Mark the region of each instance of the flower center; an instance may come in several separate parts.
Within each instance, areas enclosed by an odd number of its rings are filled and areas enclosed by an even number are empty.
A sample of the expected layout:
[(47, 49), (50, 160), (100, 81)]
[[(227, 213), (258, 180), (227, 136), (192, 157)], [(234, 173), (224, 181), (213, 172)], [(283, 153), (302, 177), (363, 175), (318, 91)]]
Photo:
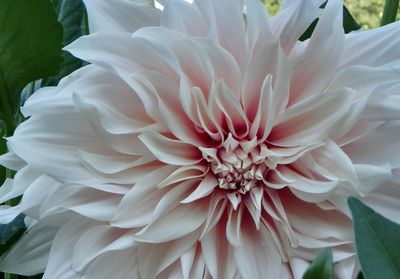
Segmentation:
[(241, 194), (245, 194), (254, 187), (265, 181), (264, 177), (269, 168), (266, 164), (266, 154), (267, 147), (263, 144), (257, 144), (256, 140), (240, 142), (236, 141), (231, 136), (227, 138), (222, 146), (217, 148), (205, 148), (201, 149), (204, 159), (209, 163), (211, 171), (214, 173), (218, 180), (220, 188)]

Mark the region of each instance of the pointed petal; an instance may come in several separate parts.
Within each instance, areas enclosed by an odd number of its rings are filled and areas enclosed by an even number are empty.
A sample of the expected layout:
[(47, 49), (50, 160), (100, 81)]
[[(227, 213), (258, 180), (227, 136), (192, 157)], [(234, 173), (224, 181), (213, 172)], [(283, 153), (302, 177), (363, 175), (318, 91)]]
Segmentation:
[(318, 95), (310, 97), (288, 108), (280, 117), (277, 124), (273, 129), (269, 140), (279, 146), (298, 146), (318, 142), (330, 135), (334, 130), (335, 124), (349, 109), (354, 92), (346, 87), (339, 90), (326, 93), (322, 95)]
[(132, 32), (144, 26), (159, 25), (161, 12), (157, 9), (153, 8), (149, 5), (140, 4), (132, 1), (120, 0), (114, 0), (110, 1), (104, 0), (99, 0), (95, 1), (85, 0), (85, 5), (88, 13), (90, 33), (101, 31), (124, 32)]
[(183, 142), (179, 140), (173, 140), (166, 137), (160, 134), (151, 132), (146, 132), (138, 136), (141, 140), (154, 155), (157, 159), (167, 164), (182, 166), (183, 165), (189, 165), (194, 164), (200, 161), (202, 157), (201, 152), (194, 146)]
[(45, 270), (49, 256), (50, 249), (53, 242), (54, 237), (57, 232), (57, 228), (41, 223), (37, 223), (28, 229), (28, 230), (21, 239), (13, 245), (11, 249), (6, 252), (0, 259), (0, 269), (4, 272), (20, 274), (26, 276), (35, 275), (41, 273)]

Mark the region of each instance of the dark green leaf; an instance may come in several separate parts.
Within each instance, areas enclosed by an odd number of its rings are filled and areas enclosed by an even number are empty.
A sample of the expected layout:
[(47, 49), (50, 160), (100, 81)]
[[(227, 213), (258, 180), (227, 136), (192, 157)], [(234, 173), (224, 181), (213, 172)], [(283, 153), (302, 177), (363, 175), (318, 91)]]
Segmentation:
[(24, 221), (25, 215), (21, 214), (20, 213), (13, 221), (8, 224), (4, 224), (0, 225), (0, 255), (1, 255), (5, 252), (22, 236), (26, 229)]
[(364, 279), (363, 273), (360, 271), (358, 274), (356, 279)]
[[(346, 34), (356, 30), (360, 29), (361, 27), (355, 20), (347, 8), (343, 5), (343, 27)], [(310, 38), (318, 22), (318, 19), (315, 19), (301, 36), (299, 39), (300, 41), (304, 41)], [(325, 7), (327, 2), (325, 2), (319, 7), (322, 9)]]
[[(58, 19), (63, 26), (63, 45), (65, 46), (69, 44), (75, 40), (83, 34), (82, 27), (83, 18), (85, 13), (85, 8), (82, 0), (53, 0), (58, 15)], [(55, 76), (42, 80), (42, 86), (57, 85), (60, 79), (69, 74), (75, 70), (83, 66), (83, 61), (76, 58), (69, 53), (64, 51), (63, 53), (64, 61), (62, 68), (59, 74)]]
[(397, 224), (383, 217), (357, 199), (353, 198), (349, 198), (348, 203), (353, 216), (353, 220), (357, 253), (365, 279), (400, 279), (400, 225)]
[(309, 267), (304, 274), (302, 278), (305, 279), (332, 279), (333, 277), (333, 265), (332, 252), (330, 248), (326, 248), (317, 256), (313, 262)]
[(356, 30), (359, 30), (361, 27), (356, 21), (351, 14), (348, 9), (344, 6), (343, 7), (343, 27), (346, 34)]
[(385, 0), (385, 3), (383, 13), (381, 20), (381, 26), (389, 24), (397, 20), (396, 19), (396, 18), (399, 5), (399, 0)]
[[(57, 74), (62, 63), (62, 55), (61, 51), (62, 43), (62, 26), (57, 20), (56, 14), (50, 0), (38, 0), (34, 1), (18, 0), (0, 0), (0, 92), (2, 104), (2, 109), (6, 126), (9, 125), (10, 120), (17, 110), (19, 105), (19, 95), (23, 88), (31, 81)], [(11, 117), (10, 114), (5, 107), (11, 107)], [(8, 118), (4, 115), (7, 114)]]
[[(1, 119), (0, 120), (0, 155), (4, 154), (7, 152), (7, 148), (5, 139), (3, 137), (5, 133), (5, 128), (3, 123)], [(3, 184), (6, 178), (6, 168), (0, 165), (0, 186)]]

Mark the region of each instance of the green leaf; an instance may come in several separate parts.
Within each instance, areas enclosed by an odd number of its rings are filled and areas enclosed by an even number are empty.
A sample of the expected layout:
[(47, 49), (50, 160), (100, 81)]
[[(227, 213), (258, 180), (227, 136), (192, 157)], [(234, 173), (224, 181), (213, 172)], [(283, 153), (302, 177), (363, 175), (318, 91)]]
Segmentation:
[[(356, 30), (359, 30), (361, 27), (356, 21), (351, 14), (347, 8), (343, 5), (343, 27), (346, 34)], [(315, 19), (301, 36), (299, 39), (300, 41), (304, 41), (310, 38), (318, 22), (318, 18), (316, 19)], [(327, 1), (320, 6), (321, 9), (325, 8)]]
[(353, 221), (355, 233), (355, 238), (357, 253), (363, 274), (366, 279), (400, 279), (400, 225), (397, 224), (383, 217), (357, 199), (353, 198), (348, 198), (348, 204), (353, 216)]
[(23, 234), (25, 232), (26, 228), (24, 221), (25, 215), (21, 214), (20, 213), (13, 221), (8, 224), (4, 224), (0, 225), (0, 255), (1, 255), (7, 251)]
[(396, 18), (399, 5), (399, 0), (385, 0), (385, 3), (383, 13), (381, 20), (381, 26), (383, 26), (391, 23), (396, 21)]
[[(61, 23), (63, 27), (63, 45), (65, 46), (71, 43), (81, 36), (83, 35), (82, 25), (85, 12), (85, 8), (82, 0), (53, 0), (54, 6), (56, 7), (56, 11), (58, 15), (58, 19)], [(80, 59), (76, 58), (69, 53), (65, 51), (63, 51), (64, 62), (61, 69), (60, 73), (58, 75), (42, 80), (42, 86), (53, 86), (58, 84), (59, 80), (68, 75), (77, 69), (83, 66), (84, 62)]]
[[(5, 139), (3, 138), (5, 133), (5, 127), (3, 122), (0, 118), (0, 155), (4, 154), (7, 152), (7, 148)], [(3, 184), (6, 178), (6, 168), (0, 165), (0, 186)]]
[(330, 248), (326, 248), (315, 258), (313, 262), (309, 267), (304, 274), (302, 278), (305, 279), (332, 279), (333, 277), (333, 265), (332, 252)]
[(364, 279), (363, 273), (360, 271), (357, 276), (356, 279)]
[(346, 6), (343, 5), (343, 26), (345, 33), (345, 34), (349, 33), (353, 31), (359, 30), (361, 27), (356, 21), (353, 17), (349, 11)]
[(19, 106), (20, 93), (25, 86), (31, 81), (57, 74), (62, 63), (62, 55), (61, 51), (62, 43), (62, 26), (57, 20), (56, 14), (50, 0), (37, 0), (33, 1), (19, 0), (0, 0), (0, 99), (0, 107), (6, 126), (7, 136), (15, 129), (14, 117)]

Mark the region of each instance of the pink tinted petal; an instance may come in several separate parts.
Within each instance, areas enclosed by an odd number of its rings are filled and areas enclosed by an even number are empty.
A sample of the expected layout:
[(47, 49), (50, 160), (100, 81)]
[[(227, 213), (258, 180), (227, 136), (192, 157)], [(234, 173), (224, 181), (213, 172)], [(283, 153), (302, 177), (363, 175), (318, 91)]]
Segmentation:
[(261, 227), (259, 231), (255, 230), (254, 226), (248, 223), (243, 226), (242, 240), (242, 244), (234, 247), (234, 253), (240, 275), (245, 279), (262, 279), (267, 278), (269, 279), (278, 278), (281, 270), (281, 257), (276, 247), (274, 242), (269, 233), (264, 227)]
[(108, 225), (101, 225), (89, 229), (80, 236), (74, 247), (72, 259), (73, 261), (73, 269), (79, 272), (85, 269), (97, 258), (106, 252), (117, 251), (133, 247), (136, 243), (133, 237), (133, 232), (127, 232), (123, 230), (114, 228)]
[(197, 163), (201, 160), (201, 153), (195, 146), (184, 143), (178, 140), (173, 140), (166, 137), (157, 133), (153, 133), (147, 132), (140, 135), (139, 137), (142, 141), (147, 147), (154, 155), (157, 159), (165, 163), (173, 165), (189, 165)]
[(339, 63), (338, 58), (342, 55), (344, 44), (344, 33), (342, 25), (342, 3), (338, 0), (328, 2), (310, 39), (304, 52), (294, 62), (291, 85), (290, 104), (293, 104), (306, 97), (322, 93), (336, 72), (337, 63)]
[(195, 203), (180, 205), (166, 214), (161, 218), (156, 220), (137, 233), (135, 237), (138, 241), (150, 243), (160, 243), (174, 240), (192, 233), (204, 223), (207, 213), (206, 208), (208, 203), (203, 201), (199, 201)]
[(191, 248), (197, 242), (199, 234), (197, 233), (191, 233), (184, 237), (171, 241), (162, 243), (154, 244), (143, 244), (138, 247), (138, 255), (140, 255), (137, 259), (137, 263), (140, 275), (144, 278), (154, 278), (158, 274), (177, 260), (180, 256)]
[(174, 166), (165, 166), (154, 171), (149, 174), (136, 183), (128, 193), (124, 197), (116, 210), (115, 215), (111, 223), (114, 227), (129, 228), (142, 226), (148, 224), (149, 221), (153, 213), (154, 208), (167, 190), (161, 190), (157, 188), (157, 184), (167, 177), (170, 173), (176, 169)]
[(190, 203), (194, 201), (202, 198), (211, 194), (214, 189), (218, 184), (218, 182), (214, 175), (206, 175), (202, 180), (194, 191), (188, 196), (183, 200), (182, 199), (181, 203)]
[[(136, 256), (136, 250), (132, 249), (127, 249), (125, 250), (111, 251), (102, 255), (95, 259), (91, 265), (84, 271), (83, 279), (98, 279), (100, 274), (106, 278), (120, 279), (133, 278), (140, 278), (139, 276), (137, 263)], [(128, 263), (121, 259), (129, 259)]]
[(235, 261), (232, 247), (225, 237), (220, 237), (225, 235), (223, 224), (219, 224), (211, 230), (203, 237), (201, 241), (202, 253), (203, 253), (207, 268), (213, 278), (232, 279), (236, 271), (236, 265)]
[(325, 138), (331, 134), (334, 130), (336, 122), (346, 113), (350, 106), (350, 102), (353, 96), (353, 91), (347, 88), (343, 88), (333, 92), (328, 92), (322, 95), (310, 97), (288, 108), (280, 117), (277, 124), (273, 129), (268, 140), (279, 146), (295, 146), (312, 143)]
[(286, 54), (289, 54), (297, 42), (300, 37), (303, 33), (319, 14), (318, 7), (314, 1), (304, 0), (299, 0), (297, 1), (289, 1), (288, 5), (279, 13), (270, 19), (271, 24), (271, 28), (274, 34), (280, 38), (280, 42)]

